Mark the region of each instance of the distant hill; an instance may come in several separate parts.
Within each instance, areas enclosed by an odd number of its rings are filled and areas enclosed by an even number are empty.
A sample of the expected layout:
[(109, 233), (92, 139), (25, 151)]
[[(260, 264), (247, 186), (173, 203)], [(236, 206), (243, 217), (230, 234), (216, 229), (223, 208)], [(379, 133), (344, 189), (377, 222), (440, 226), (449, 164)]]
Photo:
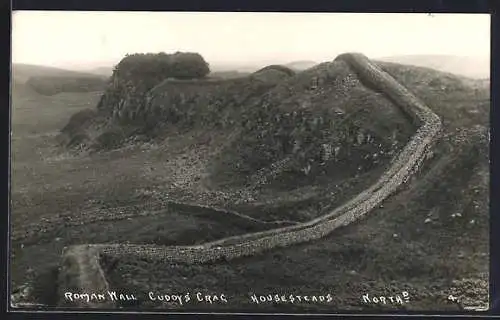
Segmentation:
[(318, 64), (316, 63), (318, 62), (303, 60), (305, 61), (295, 61), (285, 64), (287, 67), (295, 70), (300, 71), (311, 68), (312, 67)]
[(235, 71), (237, 70), (233, 71), (220, 71), (212, 72), (209, 77), (225, 79), (230, 79), (244, 77), (249, 75), (252, 73), (246, 72)]
[(99, 67), (92, 69), (88, 70), (87, 72), (98, 75), (107, 76), (111, 76), (113, 72), (113, 67), (109, 66), (110, 67)]
[(264, 64), (245, 65), (243, 64), (229, 64), (225, 65), (219, 64), (210, 64), (211, 71), (215, 73), (216, 72), (223, 72), (221, 73), (230, 72), (236, 72), (249, 74), (255, 72), (263, 67), (267, 66)]
[(246, 64), (229, 64), (225, 65), (221, 64), (216, 64), (210, 67), (215, 72), (232, 72), (236, 71), (242, 73), (247, 73), (247, 74), (255, 72), (267, 66), (272, 65), (282, 65), (293, 70), (298, 71), (302, 71), (310, 68), (318, 64), (317, 62), (309, 60), (298, 60), (287, 63), (286, 64), (278, 61), (266, 61), (254, 62)]
[(109, 76), (98, 75), (91, 73), (44, 66), (25, 64), (12, 64), (12, 80), (13, 88), (16, 93), (16, 96), (29, 94), (31, 95), (36, 92), (43, 95), (52, 95), (63, 92), (85, 92), (100, 91), (104, 90)]
[(73, 75), (69, 76), (45, 76), (31, 77), (25, 84), (26, 86), (40, 94), (49, 96), (65, 92), (95, 92), (104, 91), (107, 85), (107, 77), (103, 77), (95, 75), (85, 76), (76, 76)]
[(379, 58), (377, 60), (402, 64), (431, 68), (440, 71), (452, 73), (472, 78), (482, 79), (490, 77), (490, 62), (488, 58), (481, 58), (461, 56), (443, 55), (403, 55), (399, 56), (394, 56)]
[(19, 83), (25, 83), (32, 77), (39, 77), (43, 76), (52, 77), (95, 77), (95, 74), (86, 72), (75, 71), (52, 67), (46, 66), (35, 65), (27, 64), (12, 64), (12, 74), (13, 80)]

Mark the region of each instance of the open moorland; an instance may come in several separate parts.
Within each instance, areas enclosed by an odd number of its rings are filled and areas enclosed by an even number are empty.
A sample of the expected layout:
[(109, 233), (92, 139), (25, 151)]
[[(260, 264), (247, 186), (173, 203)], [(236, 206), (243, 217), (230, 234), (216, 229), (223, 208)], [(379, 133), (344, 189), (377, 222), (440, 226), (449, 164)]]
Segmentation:
[[(140, 71), (132, 57), (122, 60), (101, 92), (93, 89), (44, 95), (34, 90), (26, 78), (14, 82), (12, 97), (12, 156), (11, 271), (14, 302), (31, 302), (50, 306), (65, 305), (64, 291), (80, 293), (99, 288), (134, 295), (137, 299), (115, 303), (114, 307), (204, 310), (321, 311), (375, 309), (456, 310), (469, 306), (484, 306), (488, 304), (489, 196), (489, 83), (427, 68), (362, 59), (355, 55), (344, 55), (300, 72), (281, 66), (269, 66), (251, 74), (214, 75), (199, 79), (171, 78)], [(96, 257), (105, 279), (85, 275), (89, 262), (83, 257)], [(157, 296), (189, 294), (192, 302), (160, 301)], [(217, 302), (197, 301), (197, 291), (202, 296), (218, 296)], [(403, 302), (381, 303), (380, 297), (402, 297)], [(95, 252), (80, 254), (86, 244), (95, 245)], [(459, 303), (448, 300), (449, 294), (459, 297)], [(304, 301), (304, 296), (315, 297), (316, 301)]]

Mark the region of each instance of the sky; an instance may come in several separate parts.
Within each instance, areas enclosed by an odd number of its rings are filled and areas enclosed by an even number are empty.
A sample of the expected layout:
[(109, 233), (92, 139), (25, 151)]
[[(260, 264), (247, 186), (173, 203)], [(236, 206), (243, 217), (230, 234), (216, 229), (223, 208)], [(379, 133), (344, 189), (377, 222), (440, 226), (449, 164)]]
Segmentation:
[(371, 58), (399, 55), (430, 54), (447, 54), (465, 56), (490, 57), (490, 16), (486, 14), (439, 14), (311, 13), (242, 13), (120, 12), (20, 11), (15, 11), (12, 20), (12, 59), (14, 63), (23, 63), (80, 69), (91, 67), (115, 65), (126, 53), (187, 51), (200, 53), (211, 65), (261, 62), (272, 63), (284, 63), (300, 60), (311, 60), (317, 62), (332, 61), (338, 54), (351, 51), (361, 52)]

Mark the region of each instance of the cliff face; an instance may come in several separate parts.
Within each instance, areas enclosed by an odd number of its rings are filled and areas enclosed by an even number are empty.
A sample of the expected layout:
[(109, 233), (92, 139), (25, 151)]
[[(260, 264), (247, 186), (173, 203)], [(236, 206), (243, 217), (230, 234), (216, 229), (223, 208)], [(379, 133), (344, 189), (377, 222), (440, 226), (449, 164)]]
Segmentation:
[(151, 53), (127, 55), (122, 59), (114, 69), (108, 89), (104, 95), (102, 101), (98, 104), (98, 109), (111, 115), (113, 119), (117, 118), (121, 120), (133, 119), (132, 111), (145, 103), (145, 97), (146, 93), (159, 83), (167, 78), (172, 77), (179, 79), (203, 79), (210, 71), (208, 64), (199, 53), (185, 52), (177, 52), (173, 54), (168, 54), (161, 52), (156, 54)]
[(110, 82), (97, 107), (100, 112), (109, 116), (114, 120), (126, 117), (127, 112), (126, 111), (133, 106), (144, 103), (144, 99), (146, 94), (154, 85), (158, 83), (159, 79), (151, 78), (139, 78), (126, 75), (118, 75), (116, 72), (112, 77)]
[[(163, 79), (159, 76), (143, 77), (135, 77), (128, 74), (120, 74), (116, 73), (112, 76), (107, 88), (98, 105), (95, 117), (84, 122), (71, 121), (63, 131), (67, 133), (71, 132), (70, 137), (63, 139), (66, 143), (73, 141), (70, 145), (93, 149), (99, 149), (119, 146), (129, 137), (133, 135), (145, 135), (149, 137), (161, 135), (162, 130), (166, 128), (192, 129), (194, 125), (208, 130), (212, 128), (224, 128), (234, 125), (239, 114), (245, 107), (254, 104), (265, 92), (293, 74), (271, 68), (273, 69), (258, 72), (246, 77), (231, 79), (205, 79), (191, 80)], [(77, 113), (74, 118), (83, 118)], [(109, 138), (114, 141), (109, 142)]]

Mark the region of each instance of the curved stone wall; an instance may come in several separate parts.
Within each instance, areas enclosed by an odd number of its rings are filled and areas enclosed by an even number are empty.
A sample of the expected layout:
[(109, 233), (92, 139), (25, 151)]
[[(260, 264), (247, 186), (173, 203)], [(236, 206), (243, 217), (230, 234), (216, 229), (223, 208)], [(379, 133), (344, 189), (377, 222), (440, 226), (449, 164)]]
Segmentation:
[(89, 245), (79, 245), (66, 248), (63, 253), (60, 268), (58, 285), (59, 301), (59, 306), (63, 307), (72, 306), (97, 308), (110, 307), (114, 304), (92, 301), (89, 295), (88, 300), (73, 297), (74, 293), (79, 294), (87, 294), (98, 293), (103, 294), (109, 291), (109, 286), (99, 261), (99, 253), (96, 249)]
[[(308, 222), (266, 231), (230, 237), (196, 246), (178, 246), (164, 247), (151, 245), (107, 244), (98, 244), (86, 246), (102, 255), (121, 256), (133, 256), (170, 262), (195, 263), (208, 263), (221, 259), (228, 260), (257, 254), (264, 251), (310, 241), (324, 237), (339, 227), (345, 226), (359, 219), (378, 206), (389, 196), (398, 190), (420, 167), (439, 135), (442, 126), (440, 118), (405, 88), (363, 55), (358, 53), (348, 53), (340, 55), (336, 59), (346, 61), (358, 75), (359, 79), (367, 85), (384, 94), (406, 113), (419, 128), (415, 134), (397, 157), (393, 161), (390, 168), (371, 186), (343, 205), (329, 213)], [(79, 277), (83, 279), (93, 279), (81, 273)], [(86, 268), (80, 268), (80, 272), (87, 272)], [(92, 278), (96, 281), (106, 281), (98, 278)]]

